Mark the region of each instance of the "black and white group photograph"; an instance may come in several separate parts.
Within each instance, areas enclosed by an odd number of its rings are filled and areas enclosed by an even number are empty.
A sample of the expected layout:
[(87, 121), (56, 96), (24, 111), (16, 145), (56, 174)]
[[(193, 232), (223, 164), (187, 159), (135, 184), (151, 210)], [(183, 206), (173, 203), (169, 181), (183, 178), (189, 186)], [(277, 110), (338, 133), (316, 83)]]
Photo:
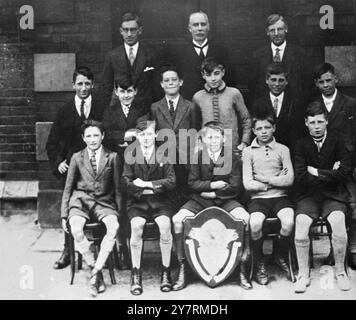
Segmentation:
[(159, 317), (165, 315), (233, 315), (226, 301), (268, 300), (356, 300), (356, 0), (0, 0), (0, 300), (126, 300), (120, 311), (123, 315)]

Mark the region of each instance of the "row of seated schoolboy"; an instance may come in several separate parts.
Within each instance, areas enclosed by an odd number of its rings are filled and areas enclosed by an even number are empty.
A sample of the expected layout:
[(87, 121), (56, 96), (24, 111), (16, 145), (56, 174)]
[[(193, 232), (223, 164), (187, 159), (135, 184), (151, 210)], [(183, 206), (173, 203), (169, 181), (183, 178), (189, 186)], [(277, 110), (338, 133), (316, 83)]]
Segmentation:
[[(352, 168), (351, 153), (343, 139), (334, 138), (333, 131), (341, 130), (328, 123), (328, 112), (320, 101), (309, 104), (305, 118), (296, 99), (291, 99), (288, 107), (282, 106), (288, 76), (282, 63), (274, 63), (267, 68), (266, 83), (270, 89), (270, 94), (278, 97), (282, 94), (281, 101), (256, 102), (252, 110), (252, 131), (256, 137), (248, 148), (251, 137), (251, 117), (237, 88), (226, 87), (223, 80), (224, 66), (213, 58), (207, 58), (202, 65), (202, 75), (206, 83), (205, 88), (194, 95), (192, 103), (179, 95), (182, 80), (174, 66), (164, 66), (161, 71), (161, 85), (166, 95), (162, 100), (153, 104), (147, 114), (134, 104), (135, 87), (130, 78), (125, 76), (115, 81), (115, 92), (120, 102), (107, 108), (103, 117), (103, 125), (92, 120), (85, 122), (82, 133), (87, 149), (74, 154), (69, 165), (62, 206), (63, 226), (66, 230), (68, 221), (78, 248), (91, 268), (90, 291), (94, 295), (105, 290), (101, 269), (113, 245), (120, 221), (122, 189), (121, 170), (127, 191), (127, 216), (130, 221), (131, 231), (130, 243), (132, 262), (131, 294), (142, 294), (141, 268), (142, 234), (146, 219), (154, 219), (160, 230), (160, 245), (162, 256), (161, 291), (180, 290), (186, 286), (186, 265), (183, 248), (183, 220), (212, 205), (220, 206), (237, 218), (244, 220), (251, 235), (251, 243), (256, 260), (255, 280), (261, 284), (267, 284), (268, 278), (262, 252), (262, 223), (267, 216), (278, 216), (282, 225), (278, 242), (276, 263), (285, 271), (287, 267), (285, 258), (294, 224), (294, 207), (287, 194), (287, 188), (293, 184), (293, 168), (289, 153), (290, 147), (295, 163), (296, 189), (304, 192), (296, 193), (296, 244), (299, 268), (299, 273), (295, 287), (295, 292), (304, 292), (310, 282), (308, 264), (308, 231), (313, 220), (321, 214), (328, 218), (333, 230), (333, 242), (337, 284), (344, 291), (351, 287), (343, 265), (347, 240), (345, 224), (347, 193), (340, 181), (349, 176)], [(177, 135), (181, 129), (200, 129), (203, 123), (203, 148), (199, 152), (211, 159), (210, 165), (178, 163), (174, 165), (162, 162), (154, 156), (156, 131), (169, 128)], [(83, 233), (83, 227), (92, 214), (108, 227), (98, 259), (94, 261)], [(211, 171), (225, 155), (221, 153), (223, 140), (231, 150), (232, 170), (228, 174), (214, 175)], [(173, 285), (170, 277), (170, 257), (173, 239), (171, 232), (171, 216), (173, 220), (179, 267), (178, 277)], [(141, 163), (127, 164), (125, 150), (135, 136), (140, 146), (135, 149), (145, 161)], [(181, 207), (176, 215), (163, 193), (174, 188), (176, 184), (183, 195), (178, 203)], [(240, 267), (240, 284), (246, 290), (252, 286), (246, 273), (247, 253)], [(238, 200), (243, 186), (252, 194), (247, 212)], [(316, 84), (325, 74), (335, 76), (332, 66), (324, 64), (320, 69)], [(177, 144), (177, 159), (182, 153), (190, 155), (190, 148)], [(299, 142), (305, 126), (309, 129), (309, 135)], [(87, 70), (80, 72), (76, 73), (90, 81)], [(241, 152), (244, 172), (241, 179)], [(228, 127), (231, 131), (229, 136), (223, 136)], [(189, 190), (194, 190), (186, 203)], [(153, 120), (154, 126), (148, 124)]]

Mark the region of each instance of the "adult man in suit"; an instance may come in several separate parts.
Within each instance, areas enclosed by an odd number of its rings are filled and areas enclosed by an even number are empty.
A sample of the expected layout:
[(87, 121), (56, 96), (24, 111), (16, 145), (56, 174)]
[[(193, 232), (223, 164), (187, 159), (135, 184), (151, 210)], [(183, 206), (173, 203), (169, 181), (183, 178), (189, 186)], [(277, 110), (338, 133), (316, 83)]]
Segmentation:
[[(314, 74), (314, 82), (320, 93), (320, 96), (316, 99), (325, 106), (328, 116), (328, 132), (338, 136), (343, 140), (350, 155), (353, 160), (353, 167), (355, 172), (356, 163), (355, 154), (356, 122), (356, 99), (348, 96), (340, 92), (336, 87), (338, 80), (336, 75), (334, 66), (329, 63), (323, 63), (315, 67)], [(351, 196), (350, 204), (352, 209), (352, 213), (350, 221), (350, 251), (351, 255), (349, 261), (351, 268), (356, 270), (356, 187), (354, 179), (349, 178), (347, 186)]]
[[(98, 292), (103, 292), (105, 288), (102, 272), (105, 263), (115, 243), (117, 231), (119, 227), (118, 218), (120, 212), (121, 200), (119, 184), (120, 172), (118, 155), (102, 147), (102, 142), (104, 135), (102, 124), (94, 120), (85, 120), (82, 126), (82, 137), (87, 147), (73, 155), (70, 163), (62, 200), (61, 214), (62, 220), (62, 226), (65, 232), (69, 232), (67, 225), (69, 223), (71, 232), (76, 243), (76, 247), (82, 255), (90, 268), (91, 272), (91, 277), (89, 283), (89, 290), (91, 295), (95, 297)], [(92, 220), (97, 220), (103, 223), (106, 229), (106, 233), (101, 242), (97, 259), (94, 258), (94, 254), (90, 249), (90, 243), (85, 236), (83, 231), (85, 224)]]
[(207, 57), (214, 57), (223, 62), (228, 72), (224, 79), (228, 86), (235, 86), (235, 82), (233, 68), (230, 66), (228, 54), (228, 50), (222, 46), (216, 44), (208, 39), (208, 37), (210, 26), (207, 14), (200, 11), (192, 13), (189, 17), (188, 29), (192, 37), (192, 41), (183, 47), (180, 56), (176, 57), (176, 63), (180, 70), (184, 81), (181, 92), (182, 96), (188, 100), (192, 100), (193, 95), (204, 87), (204, 81), (201, 74), (201, 62)]
[(113, 102), (115, 98), (113, 94), (114, 86), (114, 81), (120, 77), (124, 73), (130, 74), (137, 89), (136, 99), (138, 104), (149, 105), (159, 97), (159, 87), (158, 80), (155, 76), (155, 69), (157, 65), (157, 53), (152, 49), (140, 42), (139, 39), (143, 31), (143, 27), (138, 16), (130, 12), (123, 15), (120, 29), (120, 33), (124, 41), (124, 44), (112, 50), (106, 56), (103, 71), (103, 91), (105, 103)]
[[(81, 126), (84, 120), (89, 118), (101, 121), (103, 113), (103, 109), (98, 99), (91, 94), (94, 84), (94, 76), (88, 67), (81, 66), (74, 71), (73, 78), (73, 88), (75, 91), (75, 96), (63, 106), (58, 111), (47, 140), (46, 148), (52, 171), (55, 176), (63, 181), (63, 186), (71, 158), (74, 153), (84, 148), (85, 144), (81, 136)], [(69, 244), (67, 235), (65, 232), (65, 240), (63, 253), (59, 259), (54, 264), (54, 269), (62, 269), (69, 265), (70, 261), (69, 256)]]
[(251, 100), (253, 101), (265, 94), (268, 90), (265, 80), (266, 69), (269, 64), (273, 62), (282, 62), (286, 65), (289, 77), (288, 82), (292, 96), (302, 100), (306, 100), (308, 94), (306, 88), (308, 88), (308, 78), (305, 72), (306, 65), (304, 65), (305, 57), (303, 49), (286, 41), (286, 36), (288, 32), (288, 27), (284, 17), (278, 14), (273, 14), (268, 17), (266, 23), (266, 33), (270, 40), (270, 43), (261, 47), (253, 53), (253, 64), (255, 69), (250, 87), (251, 95)]
[(350, 153), (346, 150), (344, 140), (327, 130), (328, 116), (323, 104), (319, 101), (314, 101), (308, 105), (305, 120), (305, 124), (311, 134), (299, 140), (296, 147), (295, 158), (296, 198), (296, 214), (295, 243), (299, 268), (297, 280), (294, 289), (296, 293), (303, 293), (310, 284), (309, 256), (309, 230), (313, 221), (321, 216), (329, 222), (332, 232), (332, 243), (335, 259), (335, 277), (337, 285), (342, 291), (351, 290), (350, 281), (346, 272), (344, 264), (347, 245), (347, 237), (345, 217), (347, 211), (348, 193), (344, 183), (351, 173), (351, 160)]
[(293, 154), (297, 140), (305, 134), (304, 115), (304, 107), (300, 100), (296, 97), (293, 97), (288, 89), (288, 81), (289, 77), (286, 66), (280, 62), (274, 62), (267, 66), (265, 81), (269, 89), (262, 97), (257, 99), (254, 103), (252, 110), (252, 115), (259, 115), (274, 114), (276, 118), (276, 129), (274, 135), (276, 141), (287, 146)]

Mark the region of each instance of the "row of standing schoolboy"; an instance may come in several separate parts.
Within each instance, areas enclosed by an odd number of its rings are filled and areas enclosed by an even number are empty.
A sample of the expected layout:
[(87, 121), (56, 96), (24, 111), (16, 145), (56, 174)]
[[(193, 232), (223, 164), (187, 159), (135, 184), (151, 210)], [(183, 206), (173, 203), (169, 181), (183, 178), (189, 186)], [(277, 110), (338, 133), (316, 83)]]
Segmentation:
[[(249, 222), (249, 227), (256, 260), (255, 280), (261, 284), (267, 284), (268, 280), (262, 252), (262, 223), (266, 216), (276, 215), (280, 218), (282, 226), (278, 243), (277, 264), (286, 270), (285, 255), (294, 221), (294, 206), (287, 197), (285, 188), (293, 184), (293, 167), (290, 161), (288, 148), (276, 142), (272, 137), (275, 130), (277, 142), (282, 142), (295, 151), (296, 183), (304, 186), (314, 186), (308, 195), (299, 196), (296, 206), (296, 246), (300, 270), (295, 288), (295, 292), (303, 292), (310, 283), (306, 255), (309, 244), (306, 235), (312, 219), (318, 215), (318, 204), (323, 202), (322, 215), (328, 219), (333, 229), (333, 242), (337, 285), (344, 290), (349, 289), (350, 285), (347, 275), (341, 267), (346, 248), (346, 234), (345, 223), (341, 218), (346, 211), (346, 191), (340, 181), (349, 175), (351, 168), (350, 158), (354, 135), (348, 130), (353, 128), (353, 100), (342, 96), (347, 119), (338, 119), (340, 110), (335, 110), (331, 104), (335, 104), (340, 95), (335, 88), (336, 77), (332, 66), (324, 63), (315, 74), (315, 84), (321, 90), (323, 101), (309, 106), (305, 123), (310, 132), (311, 138), (294, 148), (296, 142), (302, 135), (304, 124), (302, 108), (285, 89), (288, 82), (288, 76), (283, 64), (275, 63), (267, 67), (266, 82), (270, 90), (270, 100), (257, 100), (252, 110), (253, 119), (252, 126), (256, 139), (243, 152), (243, 182), (246, 190), (250, 191), (252, 200), (248, 207), (249, 214), (237, 200), (242, 187), (237, 155), (233, 155), (233, 171), (227, 175), (213, 175), (212, 168), (218, 167), (224, 128), (230, 128), (233, 132), (231, 145), (236, 154), (250, 143), (251, 119), (239, 90), (226, 86), (222, 79), (225, 71), (224, 66), (213, 58), (207, 58), (201, 66), (205, 87), (194, 95), (192, 103), (178, 94), (183, 82), (175, 68), (167, 65), (161, 69), (161, 85), (165, 92), (165, 97), (151, 106), (148, 115), (135, 102), (136, 88), (129, 76), (123, 76), (115, 81), (115, 93), (119, 99), (116, 105), (110, 105), (104, 114), (105, 144), (119, 154), (119, 158), (100, 145), (104, 134), (99, 123), (87, 123), (82, 134), (89, 150), (76, 153), (69, 168), (63, 202), (65, 222), (69, 213), (71, 230), (80, 250), (92, 269), (90, 288), (92, 295), (105, 290), (101, 269), (114, 242), (113, 234), (118, 230), (118, 222), (111, 219), (122, 211), (121, 199), (115, 198), (118, 181), (109, 177), (117, 177), (116, 165), (121, 169), (124, 162), (124, 149), (135, 135), (140, 143), (142, 156), (147, 163), (124, 165), (123, 175), (129, 196), (127, 215), (130, 219), (131, 231), (130, 243), (132, 262), (131, 293), (142, 294), (142, 285), (140, 265), (143, 227), (147, 218), (154, 218), (161, 232), (160, 244), (162, 255), (161, 290), (166, 291), (183, 289), (186, 284), (186, 269), (182, 241), (182, 222), (184, 218), (195, 214), (204, 208), (215, 204), (221, 206), (235, 216)], [(153, 153), (155, 130), (168, 128), (177, 133), (179, 129), (200, 128), (204, 123), (203, 138), (205, 148), (198, 152), (206, 154), (212, 161), (209, 165), (196, 164), (189, 167), (179, 164), (173, 166), (158, 162), (150, 163)], [(62, 128), (51, 131), (48, 146), (50, 160), (60, 159), (65, 146), (53, 147), (56, 135), (73, 130), (70, 121), (79, 123), (88, 118), (101, 119), (100, 110), (96, 116), (93, 101), (88, 103), (93, 77), (88, 68), (81, 68), (74, 76), (76, 118), (68, 114), (68, 122), (57, 121)], [(174, 213), (163, 192), (174, 188), (176, 177), (178, 186), (188, 185), (195, 192), (173, 218), (179, 267), (178, 277), (173, 285), (170, 277), (170, 255), (172, 244), (172, 236), (170, 232), (170, 218)], [(110, 225), (96, 263), (92, 258), (83, 230), (84, 222), (93, 215), (105, 223), (110, 219)], [(240, 284), (247, 289), (252, 287), (247, 275), (244, 260), (240, 269)], [(65, 172), (68, 168), (68, 161), (57, 162), (54, 171)], [(142, 116), (141, 120), (155, 120), (156, 128), (147, 126), (147, 121), (136, 121)], [(319, 188), (325, 196), (315, 199), (313, 192)], [(335, 132), (342, 134), (344, 142), (331, 138)], [(68, 111), (68, 107), (62, 110), (61, 118)], [(319, 128), (325, 126), (329, 118), (327, 136), (325, 128)], [(182, 201), (186, 198), (187, 190), (183, 191)], [(99, 154), (92, 155), (93, 150), (99, 150)], [(147, 209), (154, 209), (147, 217)], [(92, 108), (88, 110), (86, 103), (90, 104)], [(107, 162), (101, 161), (105, 154)], [(346, 142), (346, 150), (341, 146)], [(308, 145), (310, 149), (303, 150)]]

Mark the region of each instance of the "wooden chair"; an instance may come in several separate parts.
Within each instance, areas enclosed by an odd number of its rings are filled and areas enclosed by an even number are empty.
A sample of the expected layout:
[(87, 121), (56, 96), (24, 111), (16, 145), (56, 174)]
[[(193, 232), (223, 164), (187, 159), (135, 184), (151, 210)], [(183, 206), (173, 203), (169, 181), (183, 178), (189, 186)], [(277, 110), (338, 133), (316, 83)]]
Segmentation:
[[(280, 227), (281, 229), (280, 220), (277, 218), (266, 218), (264, 222), (263, 228), (263, 232), (264, 240), (272, 239), (273, 243), (273, 248), (275, 248), (275, 241), (279, 235)], [(296, 282), (294, 271), (294, 267), (293, 269), (295, 258), (294, 260), (295, 254), (294, 255), (295, 250), (294, 247), (293, 242), (291, 242), (291, 246), (289, 247), (288, 254), (288, 258), (289, 276), (292, 282)], [(251, 247), (251, 261), (250, 280), (252, 280), (254, 269), (254, 264), (252, 246)]]
[[(100, 244), (106, 232), (105, 224), (98, 222), (94, 223), (87, 223), (84, 228), (84, 233), (88, 240), (94, 242), (95, 250), (95, 255), (97, 258), (100, 248)], [(75, 271), (76, 271), (75, 260), (75, 248), (74, 239), (71, 233), (69, 227), (69, 240), (70, 262), (71, 279), (70, 284), (72, 285), (74, 281)], [(116, 281), (114, 271), (114, 267), (117, 263), (116, 259), (118, 255), (116, 245), (115, 243), (114, 247), (107, 260), (107, 264), (112, 284), (116, 284)], [(82, 256), (78, 251), (78, 270), (82, 269)]]

